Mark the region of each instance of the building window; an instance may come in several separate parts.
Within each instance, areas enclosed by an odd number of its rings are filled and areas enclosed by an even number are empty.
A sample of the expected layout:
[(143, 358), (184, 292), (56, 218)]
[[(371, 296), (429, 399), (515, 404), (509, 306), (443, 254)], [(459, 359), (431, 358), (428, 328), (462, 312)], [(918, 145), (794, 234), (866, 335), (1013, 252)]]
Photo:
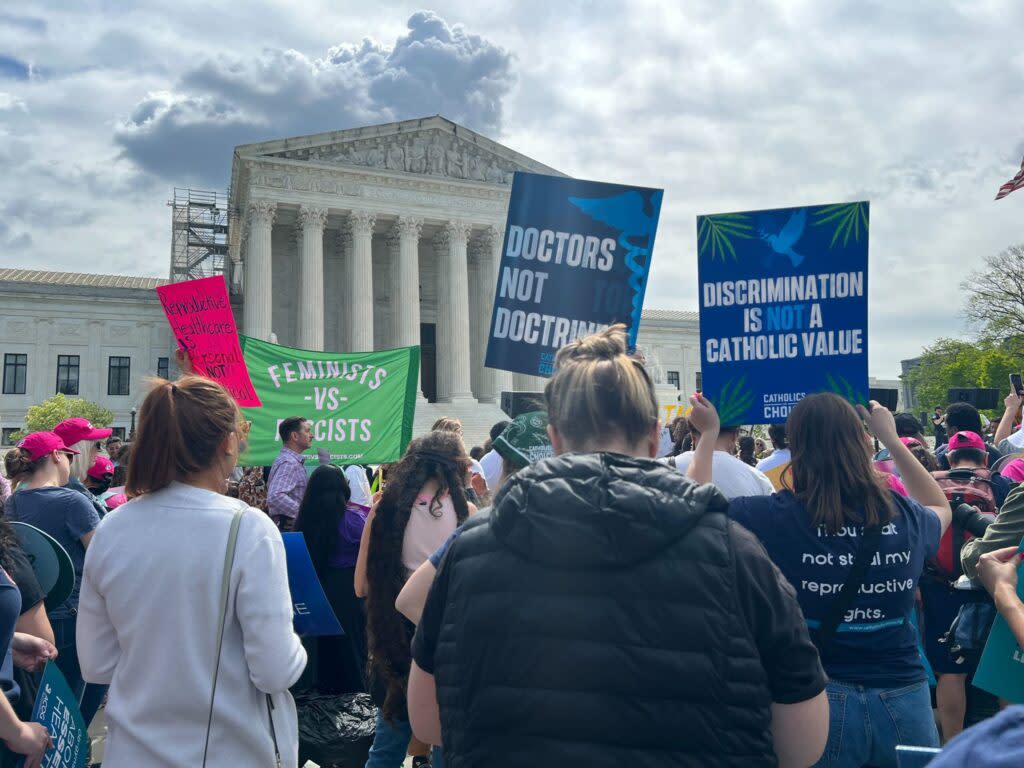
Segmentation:
[(702, 392), (702, 375), (700, 371), (696, 371), (696, 384), (695, 391)]
[(668, 385), (673, 386), (678, 390), (680, 387), (680, 375), (678, 371), (667, 371), (667, 381)]
[(108, 395), (112, 395), (116, 396), (129, 394), (130, 366), (130, 357), (124, 356), (109, 356), (108, 373)]
[(159, 357), (157, 367), (157, 376), (164, 379), (169, 379), (169, 357)]
[(79, 388), (80, 355), (58, 355), (57, 373), (56, 392), (68, 395), (79, 395)]
[(120, 439), (122, 442), (126, 440), (126, 428), (122, 427), (112, 427), (112, 436)]
[(17, 428), (3, 428), (0, 432), (0, 445), (7, 446), (12, 446), (16, 444), (16, 442), (12, 436), (20, 430)]
[(10, 353), (4, 355), (3, 394), (26, 394), (27, 365), (27, 354)]

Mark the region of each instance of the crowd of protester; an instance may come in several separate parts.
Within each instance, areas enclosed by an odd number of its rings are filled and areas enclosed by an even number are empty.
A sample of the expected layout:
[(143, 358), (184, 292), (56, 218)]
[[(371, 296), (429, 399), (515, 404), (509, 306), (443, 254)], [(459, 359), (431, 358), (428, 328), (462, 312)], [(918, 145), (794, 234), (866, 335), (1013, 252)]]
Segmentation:
[[(687, 415), (670, 423), (666, 456), (654, 386), (642, 362), (629, 355), (621, 326), (564, 346), (545, 390), (546, 409), (495, 424), (485, 444), (467, 449), (458, 420), (442, 418), (390, 467), (333, 466), (326, 456), (309, 472), (313, 438), (303, 415), (281, 421), (281, 452), (271, 467), (237, 467), (249, 430), (232, 398), (219, 384), (192, 374), (152, 384), (130, 445), (78, 418), (26, 436), (6, 457), (0, 523), (0, 732), (2, 764), (37, 766), (53, 741), (44, 728), (28, 721), (41, 671), (49, 660), (59, 665), (89, 722), (106, 699), (105, 766), (297, 766), (300, 737), (293, 691), (301, 676), (326, 695), (366, 692), (378, 709), (366, 767), (431, 766), (616, 765), (896, 767), (897, 745), (943, 748), (931, 765), (1010, 765), (1024, 737), (1023, 708), (975, 705), (970, 683), (987, 629), (998, 611), (1024, 644), (1024, 607), (1017, 595), (1018, 549), (1024, 536), (1024, 462), (1018, 445), (1022, 399), (1013, 392), (987, 435), (978, 410), (962, 402), (934, 409), (930, 442), (919, 419), (871, 403), (855, 407), (833, 394), (811, 394), (764, 433), (720, 422), (714, 406), (698, 392)], [(344, 634), (303, 640), (294, 633), (282, 532), (299, 531)], [(50, 607), (10, 523), (29, 523), (53, 537), (69, 554), (75, 583), (65, 601)], [(971, 622), (982, 628), (972, 647), (953, 630)]]

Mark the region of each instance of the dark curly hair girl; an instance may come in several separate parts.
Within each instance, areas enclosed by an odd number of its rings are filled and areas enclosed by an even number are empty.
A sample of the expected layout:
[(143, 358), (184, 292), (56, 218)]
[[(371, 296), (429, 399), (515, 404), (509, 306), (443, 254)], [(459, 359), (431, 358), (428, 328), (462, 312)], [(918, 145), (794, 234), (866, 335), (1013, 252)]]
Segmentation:
[(459, 526), (465, 521), (469, 511), (464, 488), (469, 462), (460, 437), (452, 432), (434, 431), (411, 442), (402, 460), (389, 471), (388, 482), (376, 510), (371, 528), (367, 564), (367, 626), (369, 657), (368, 670), (375, 698), (387, 720), (407, 719), (406, 688), (411, 662), (410, 644), (415, 627), (395, 609), (395, 601), (409, 575), (402, 561), (403, 539), (413, 506), (422, 488), (432, 480), (438, 485), (430, 505), (431, 513), (440, 516), (440, 500), (446, 494), (450, 495)]

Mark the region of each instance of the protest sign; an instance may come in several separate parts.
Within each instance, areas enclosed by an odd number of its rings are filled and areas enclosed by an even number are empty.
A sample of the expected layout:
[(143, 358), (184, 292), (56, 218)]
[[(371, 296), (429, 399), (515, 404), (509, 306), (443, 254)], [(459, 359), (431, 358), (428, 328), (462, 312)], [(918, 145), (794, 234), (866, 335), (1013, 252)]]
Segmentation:
[(189, 356), (195, 371), (222, 384), (232, 395), (240, 407), (257, 407), (261, 404), (246, 370), (225, 281), (222, 275), (195, 280), (169, 284), (156, 289), (172, 330), (179, 345)]
[(661, 190), (518, 172), (514, 175), (485, 363), (488, 367), (544, 377), (552, 373), (555, 351), (571, 341), (621, 321), (628, 326), (629, 347), (635, 346), (663, 194)]
[(301, 636), (320, 636), (345, 634), (333, 611), (316, 574), (303, 534), (299, 532), (287, 532), (282, 534), (286, 553), (288, 578), (293, 608), (293, 620), (295, 632)]
[[(1024, 649), (1017, 642), (1006, 621), (1001, 614), (996, 616), (973, 680), (974, 685), (1012, 703), (1024, 703)], [(1018, 577), (1017, 594), (1024, 601), (1024, 563), (1018, 567)], [(1024, 552), (1024, 540), (1020, 546), (1020, 551)]]
[(43, 725), (50, 732), (54, 747), (46, 753), (41, 764), (42, 768), (82, 768), (86, 763), (89, 752), (89, 738), (86, 726), (80, 712), (77, 700), (55, 662), (51, 661), (46, 665), (33, 708), (32, 721)]
[(781, 423), (806, 394), (829, 390), (852, 402), (866, 402), (868, 391), (867, 350), (868, 202), (851, 203), (701, 216), (697, 217), (702, 375), (703, 394), (716, 405), (723, 425)]
[[(311, 422), (314, 448), (329, 450), (331, 462), (338, 464), (364, 464), (393, 462), (399, 460), (411, 438), (419, 376), (419, 346), (361, 353), (319, 352), (286, 347), (244, 336), (240, 338), (249, 375), (263, 404), (262, 408), (242, 408), (245, 418), (251, 422), (247, 452), (242, 455), (240, 464), (251, 466), (269, 466), (282, 448), (277, 428), (285, 418), (302, 416)], [(309, 455), (306, 463), (319, 464), (317, 455)]]
[(44, 603), (47, 610), (52, 610), (62, 605), (70, 596), (73, 590), (75, 579), (74, 567), (70, 556), (60, 543), (44, 531), (24, 522), (11, 522), (11, 526), (24, 552), (28, 558), (38, 582), (45, 595)]

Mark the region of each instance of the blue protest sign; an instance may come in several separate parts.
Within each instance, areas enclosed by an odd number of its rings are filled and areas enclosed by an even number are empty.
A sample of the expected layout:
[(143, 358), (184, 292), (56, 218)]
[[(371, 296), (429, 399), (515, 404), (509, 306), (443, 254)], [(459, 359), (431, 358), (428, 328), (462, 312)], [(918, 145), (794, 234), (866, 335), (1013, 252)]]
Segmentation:
[(286, 553), (288, 577), (293, 609), (294, 629), (299, 636), (316, 636), (345, 634), (333, 611), (316, 574), (303, 534), (298, 532), (282, 533)]
[(850, 203), (702, 216), (697, 217), (702, 379), (704, 394), (716, 405), (723, 425), (780, 423), (806, 394), (829, 390), (852, 402), (868, 401), (867, 325), (868, 251), (869, 202)]
[(77, 700), (55, 662), (51, 661), (46, 665), (33, 708), (32, 721), (43, 725), (50, 733), (55, 747), (46, 753), (41, 764), (43, 768), (81, 768), (87, 763), (89, 739), (86, 726), (80, 712)]
[(555, 352), (567, 343), (621, 321), (628, 326), (629, 347), (635, 346), (663, 194), (661, 190), (517, 172), (513, 181), (485, 363), (487, 367), (544, 377), (552, 373)]
[[(1024, 649), (1016, 641), (1003, 615), (997, 615), (992, 627), (973, 680), (974, 685), (1008, 701), (1015, 703), (1024, 703)], [(1018, 579), (1017, 594), (1024, 601), (1024, 563), (1018, 569)], [(1020, 551), (1024, 553), (1024, 540), (1020, 546)]]

